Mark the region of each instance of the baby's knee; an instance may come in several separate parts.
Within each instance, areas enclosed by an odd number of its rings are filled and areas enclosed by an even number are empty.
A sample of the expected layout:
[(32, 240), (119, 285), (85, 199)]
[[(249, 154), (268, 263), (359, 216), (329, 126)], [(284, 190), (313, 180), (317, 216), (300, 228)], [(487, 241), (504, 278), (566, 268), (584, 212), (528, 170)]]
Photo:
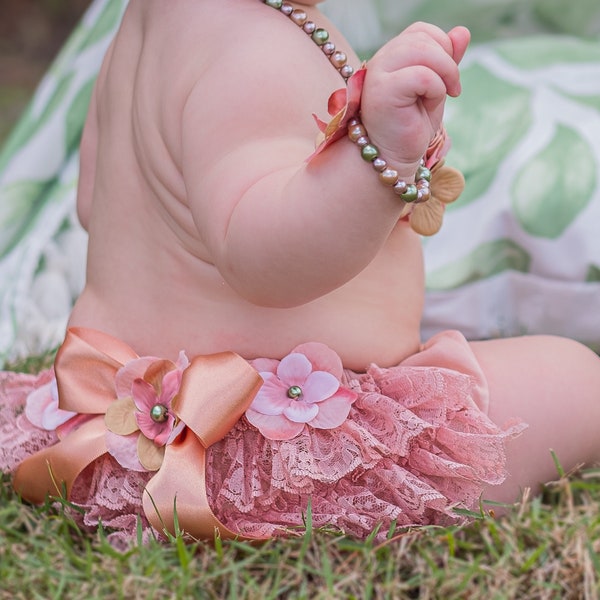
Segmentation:
[(532, 358), (536, 360), (544, 360), (540, 357), (548, 357), (548, 368), (556, 368), (556, 372), (566, 374), (574, 381), (578, 381), (580, 386), (590, 386), (595, 389), (600, 401), (600, 356), (583, 343), (567, 338), (549, 335), (533, 336), (538, 345), (534, 350)]
[(569, 338), (551, 335), (542, 335), (540, 336), (533, 336), (540, 338), (540, 343), (541, 349), (545, 349), (545, 352), (553, 352), (559, 357), (572, 360), (576, 362), (589, 363), (594, 366), (600, 366), (600, 356), (586, 345), (578, 341)]

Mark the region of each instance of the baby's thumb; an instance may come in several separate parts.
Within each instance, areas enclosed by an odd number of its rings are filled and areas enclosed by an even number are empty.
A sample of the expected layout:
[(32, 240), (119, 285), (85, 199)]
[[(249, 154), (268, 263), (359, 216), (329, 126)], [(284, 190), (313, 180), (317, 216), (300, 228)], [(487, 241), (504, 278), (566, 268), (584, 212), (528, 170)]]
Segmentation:
[(458, 65), (463, 58), (469, 44), (471, 35), (469, 30), (466, 27), (458, 26), (449, 31), (448, 34), (453, 46), (453, 59)]

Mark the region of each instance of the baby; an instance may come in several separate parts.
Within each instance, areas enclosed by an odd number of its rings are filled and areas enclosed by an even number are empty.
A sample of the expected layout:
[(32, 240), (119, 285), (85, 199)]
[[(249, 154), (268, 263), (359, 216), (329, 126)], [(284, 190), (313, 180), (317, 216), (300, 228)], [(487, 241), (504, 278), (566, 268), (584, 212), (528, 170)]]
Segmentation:
[[(479, 499), (515, 502), (521, 489), (556, 477), (551, 448), (566, 469), (600, 457), (600, 358), (570, 339), (531, 337), (468, 343), (458, 332), (446, 332), (421, 345), (419, 326), (425, 294), (421, 240), (410, 218), (436, 194), (436, 162), (441, 155), (429, 143), (435, 138), (443, 146), (442, 120), (446, 96), (460, 95), (459, 64), (469, 44), (469, 32), (459, 26), (448, 33), (423, 22), (410, 26), (378, 51), (363, 69), (340, 32), (315, 8), (319, 1), (239, 0), (131, 0), (99, 74), (82, 140), (77, 214), (89, 234), (87, 284), (71, 315), (67, 340), (57, 358), (58, 392), (52, 393), (53, 375), (31, 384), (26, 415), (37, 428), (58, 429), (19, 467), (14, 485), (34, 502), (53, 489), (39, 482), (48, 463), (75, 500), (107, 520), (100, 475), (107, 471), (140, 493), (113, 503), (122, 514), (139, 512), (143, 486), (145, 514), (158, 530), (175, 497), (180, 520), (193, 535), (210, 535), (215, 526), (225, 534), (263, 537), (300, 525), (309, 506), (316, 524), (332, 524), (362, 537), (376, 527), (453, 522), (455, 506), (473, 508)], [(332, 92), (347, 86), (347, 93), (332, 98), (328, 108), (342, 108), (316, 154), (318, 128), (313, 115), (324, 118)], [(71, 465), (75, 436), (99, 441), (84, 464)], [(58, 415), (53, 428), (36, 422), (36, 411), (42, 405)], [(218, 433), (207, 441), (193, 422), (213, 421)], [(225, 397), (243, 379), (239, 406)], [(112, 385), (105, 407), (95, 389)], [(236, 366), (210, 368), (212, 356)], [(168, 494), (163, 504), (155, 500), (161, 489)], [(215, 389), (207, 400), (194, 396)], [(60, 412), (47, 399), (60, 399)]]

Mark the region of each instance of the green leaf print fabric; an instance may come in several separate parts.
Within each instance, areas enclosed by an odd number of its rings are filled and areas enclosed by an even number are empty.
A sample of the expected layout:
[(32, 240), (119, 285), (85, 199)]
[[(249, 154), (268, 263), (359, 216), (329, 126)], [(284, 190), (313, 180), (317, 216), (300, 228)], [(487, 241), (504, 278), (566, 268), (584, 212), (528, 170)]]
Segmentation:
[(561, 36), (534, 35), (524, 38), (477, 45), (468, 53), (463, 66), (463, 96), (449, 105), (447, 125), (454, 144), (448, 160), (464, 172), (467, 186), (464, 196), (448, 210), (441, 234), (425, 241), (428, 295), (423, 330), (427, 336), (440, 329), (455, 325), (473, 339), (529, 333), (553, 333), (576, 338), (600, 351), (600, 286), (596, 276), (600, 263), (600, 55), (600, 42)]
[(78, 173), (78, 147), (92, 88), (103, 56), (119, 23), (126, 4), (125, 0), (96, 0), (92, 4), (41, 82), (33, 98), (0, 152), (0, 366), (6, 359), (42, 352), (55, 346), (61, 341), (70, 309), (83, 284), (86, 242), (86, 235), (78, 225), (75, 213), (75, 201)]
[[(474, 42), (463, 62), (463, 96), (449, 102), (446, 123), (454, 144), (447, 161), (464, 172), (467, 186), (462, 198), (448, 209), (442, 232), (424, 241), (428, 288), (423, 327), (424, 338), (446, 328), (459, 328), (470, 338), (544, 332), (572, 336), (600, 350), (600, 180), (600, 4), (595, 0), (578, 0), (578, 11), (564, 0), (345, 0), (327, 0), (322, 6), (366, 59), (377, 46), (415, 20), (427, 20), (447, 29), (459, 23), (470, 27)], [(84, 282), (86, 235), (76, 221), (75, 203), (78, 169), (78, 145), (91, 91), (103, 56), (128, 0), (94, 0), (42, 81), (31, 102), (0, 152), (0, 362), (55, 347), (62, 339), (69, 311)]]

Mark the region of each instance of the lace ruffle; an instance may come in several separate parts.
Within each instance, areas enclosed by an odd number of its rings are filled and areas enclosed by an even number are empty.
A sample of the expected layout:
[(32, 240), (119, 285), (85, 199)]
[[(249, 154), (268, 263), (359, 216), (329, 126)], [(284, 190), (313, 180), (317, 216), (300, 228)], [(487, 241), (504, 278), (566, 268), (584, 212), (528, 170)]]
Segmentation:
[(24, 414), (26, 399), (30, 392), (48, 383), (54, 376), (53, 369), (48, 369), (37, 375), (9, 372), (0, 372), (0, 472), (12, 472), (23, 459), (56, 442), (58, 438), (54, 432), (43, 430), (31, 424)]
[(443, 368), (399, 367), (389, 369), (371, 368), (364, 376), (346, 372), (346, 384), (360, 394), (345, 424), (334, 430), (310, 430), (291, 440), (273, 441), (265, 439), (242, 419), (223, 441), (209, 448), (207, 480), (215, 512), (227, 526), (251, 535), (272, 535), (287, 527), (300, 527), (310, 498), (314, 526), (332, 525), (360, 537), (368, 535), (378, 523), (385, 532), (394, 519), (398, 525), (447, 524), (460, 520), (453, 507), (472, 508), (486, 485), (501, 483), (506, 476), (504, 447), (506, 440), (520, 432), (524, 426), (516, 423), (502, 431), (480, 410), (473, 397), (473, 382), (471, 376)]
[[(277, 535), (301, 526), (310, 502), (313, 526), (333, 526), (361, 538), (369, 535), (378, 524), (383, 537), (394, 520), (398, 526), (454, 523), (461, 519), (452, 509), (474, 507), (486, 485), (500, 484), (505, 478), (505, 443), (526, 427), (517, 421), (499, 429), (481, 409), (487, 405), (487, 394), (480, 370), (464, 338), (451, 334), (429, 343), (417, 356), (389, 370), (372, 366), (364, 375), (345, 371), (342, 383), (359, 394), (345, 423), (333, 430), (307, 428), (298, 437), (282, 441), (267, 440), (243, 417), (224, 439), (210, 447), (207, 454), (207, 485), (211, 507), (227, 527), (249, 535)], [(145, 535), (154, 534), (143, 514), (140, 497), (150, 474), (125, 470), (108, 454), (92, 463), (76, 481), (71, 500), (83, 508), (82, 514), (74, 510), (74, 518), (87, 530), (101, 525), (111, 531), (112, 544), (123, 547), (136, 535), (139, 522)], [(11, 472), (24, 458), (57, 441), (56, 435), (31, 425), (23, 413), (27, 394), (53, 379), (52, 369), (35, 376), (15, 373), (0, 373), (0, 471)], [(443, 366), (423, 366), (429, 362)]]

